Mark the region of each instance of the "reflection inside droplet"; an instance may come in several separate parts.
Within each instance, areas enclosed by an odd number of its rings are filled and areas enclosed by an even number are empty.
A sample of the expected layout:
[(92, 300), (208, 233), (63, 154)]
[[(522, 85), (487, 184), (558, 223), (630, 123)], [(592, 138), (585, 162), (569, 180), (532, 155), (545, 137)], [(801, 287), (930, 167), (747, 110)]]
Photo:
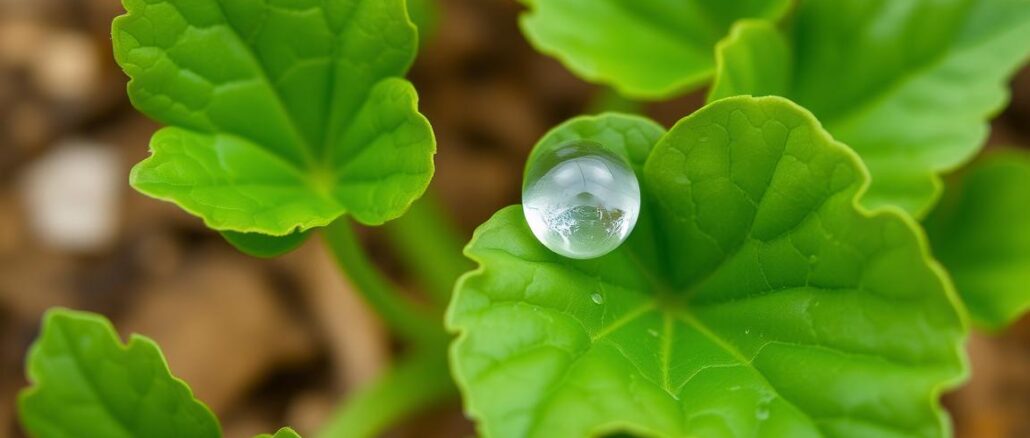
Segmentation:
[(523, 210), (528, 223), (536, 238), (552, 251), (569, 258), (584, 259), (599, 257), (617, 248), (628, 236), (634, 227), (640, 212), (640, 189), (636, 176), (626, 160), (595, 142), (581, 140), (568, 143), (538, 157), (527, 170), (523, 190)]

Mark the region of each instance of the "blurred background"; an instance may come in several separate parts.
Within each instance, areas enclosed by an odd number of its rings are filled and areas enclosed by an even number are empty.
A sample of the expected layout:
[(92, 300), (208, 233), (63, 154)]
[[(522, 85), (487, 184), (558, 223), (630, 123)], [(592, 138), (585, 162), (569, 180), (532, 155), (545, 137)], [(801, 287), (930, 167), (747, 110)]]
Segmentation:
[[(163, 348), (171, 367), (221, 419), (227, 437), (251, 436), (289, 423), (302, 433), (315, 430), (341, 396), (379, 373), (397, 348), (375, 318), (353, 294), (316, 238), (294, 253), (272, 261), (243, 256), (176, 206), (142, 197), (127, 186), (129, 167), (147, 156), (147, 143), (156, 125), (134, 111), (125, 94), (126, 79), (112, 60), (109, 31), (112, 18), (123, 11), (118, 0), (0, 0), (0, 437), (21, 437), (14, 406), (17, 391), (26, 385), (23, 366), (26, 350), (36, 335), (41, 314), (53, 305), (103, 312), (125, 334), (138, 331), (155, 339)], [(523, 162), (530, 148), (547, 129), (569, 117), (621, 102), (608, 91), (580, 82), (555, 61), (532, 51), (517, 28), (518, 3), (511, 0), (439, 0), (411, 78), (419, 90), (422, 110), (433, 123), (439, 143), (436, 178), (430, 191), (445, 204), (466, 241), (472, 230), (502, 206), (518, 202)], [(991, 336), (974, 333), (969, 346), (974, 373), (970, 383), (945, 398), (960, 437), (1030, 437), (1030, 318), (1024, 318), (1004, 333)], [(1030, 145), (1030, 68), (1014, 78), (1012, 105), (995, 120), (990, 144)], [(461, 416), (460, 401), (454, 400), (393, 429), (388, 436), (471, 436), (474, 428)], [(700, 106), (704, 92), (643, 108), (666, 126)], [(365, 230), (366, 244), (376, 260), (399, 284), (413, 289), (376, 230)]]

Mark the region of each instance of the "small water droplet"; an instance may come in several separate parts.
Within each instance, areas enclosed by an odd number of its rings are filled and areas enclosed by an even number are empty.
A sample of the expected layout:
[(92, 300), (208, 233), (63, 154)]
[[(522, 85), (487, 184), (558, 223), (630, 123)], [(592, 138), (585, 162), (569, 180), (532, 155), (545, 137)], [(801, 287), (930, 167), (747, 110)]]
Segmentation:
[(640, 210), (640, 190), (638, 180), (627, 160), (592, 141), (576, 140), (536, 157), (526, 172), (522, 198), (524, 215), (532, 231), (539, 241), (552, 251), (566, 257), (578, 259), (596, 258), (611, 252), (625, 241), (637, 222)]
[(764, 406), (760, 406), (756, 411), (756, 417), (760, 422), (769, 418), (770, 413), (768, 408)]
[(654, 337), (658, 337), (658, 331), (654, 329), (648, 329), (647, 331), (650, 336)]
[(756, 408), (756, 417), (758, 421), (763, 421), (769, 418), (770, 414), (769, 406), (774, 399), (773, 394), (765, 393), (759, 398), (757, 407)]
[(745, 335), (749, 335), (750, 333), (750, 329), (745, 329)]
[(810, 264), (815, 264), (818, 260), (818, 256), (813, 254), (808, 257), (808, 260)]
[(591, 295), (591, 300), (596, 304), (602, 304), (604, 303), (604, 299), (602, 295), (598, 293), (595, 293)]

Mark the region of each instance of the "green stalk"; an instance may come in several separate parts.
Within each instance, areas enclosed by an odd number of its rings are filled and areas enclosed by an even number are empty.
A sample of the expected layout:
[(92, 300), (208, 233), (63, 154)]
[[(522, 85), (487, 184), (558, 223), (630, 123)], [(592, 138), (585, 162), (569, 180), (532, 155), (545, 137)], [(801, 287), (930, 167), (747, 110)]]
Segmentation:
[(410, 301), (404, 298), (373, 264), (362, 247), (353, 229), (347, 220), (340, 219), (325, 227), (323, 236), (339, 267), (353, 283), (356, 289), (391, 329), (406, 339), (421, 345), (435, 344), (444, 335), (441, 326), (430, 314), (419, 309)]
[(446, 349), (441, 345), (434, 345), (426, 351), (414, 354), (398, 363), (384, 374), (366, 386), (355, 391), (331, 416), (317, 436), (323, 438), (361, 438), (379, 436), (390, 426), (412, 414), (458, 395), (449, 373), (446, 358)]
[[(340, 268), (350, 277), (364, 297), (393, 330), (414, 342), (413, 351), (376, 380), (352, 393), (332, 415), (317, 437), (371, 437), (379, 435), (390, 426), (414, 413), (458, 395), (449, 372), (446, 355), (446, 334), (435, 318), (419, 311), (403, 298), (372, 264), (361, 247), (349, 223), (338, 220), (325, 229), (325, 236)], [(428, 194), (411, 206), (405, 215), (384, 225), (386, 235), (398, 258), (426, 290), (439, 312), (445, 307), (456, 279), (473, 265), (462, 256), (462, 239), (440, 207), (435, 197)]]
[(428, 191), (422, 198), (413, 204), (405, 215), (384, 225), (387, 236), (396, 255), (405, 266), (421, 283), (435, 304), (442, 309), (447, 305), (454, 285), (459, 276), (474, 267), (462, 254), (464, 240), (454, 226), (452, 221), (442, 209), (437, 198)]

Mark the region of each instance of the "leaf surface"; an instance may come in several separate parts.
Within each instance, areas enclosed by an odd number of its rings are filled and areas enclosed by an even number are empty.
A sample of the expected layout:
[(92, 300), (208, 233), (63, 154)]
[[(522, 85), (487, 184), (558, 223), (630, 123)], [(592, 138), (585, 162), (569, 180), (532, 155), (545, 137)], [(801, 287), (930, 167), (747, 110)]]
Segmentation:
[(872, 214), (859, 207), (856, 200), (869, 177), (850, 149), (833, 141), (808, 112), (781, 98), (732, 97), (709, 105), (681, 121), (663, 136), (628, 134), (650, 131), (650, 122), (638, 121), (621, 136), (604, 135), (620, 116), (575, 119), (547, 134), (533, 153), (549, 146), (551, 139), (583, 136), (621, 151), (650, 151), (645, 162), (632, 152), (645, 199), (639, 224), (625, 244), (605, 257), (589, 260), (568, 260), (549, 251), (532, 236), (518, 205), (503, 209), (477, 230), (465, 253), (481, 265), (458, 283), (446, 322), (458, 336), (451, 349), (452, 367), (469, 412), (484, 435), (494, 437), (593, 436), (624, 431), (651, 436), (939, 436), (947, 431), (947, 419), (936, 400), (940, 391), (966, 375), (960, 344), (967, 330), (955, 307), (949, 283), (929, 257), (924, 239), (910, 218), (893, 210)]
[(942, 201), (925, 222), (936, 255), (948, 270), (973, 320), (982, 326), (995, 330), (1001, 329), (1030, 309), (1030, 203), (1030, 153), (1015, 150), (991, 154), (949, 184)]
[(27, 366), (28, 377), (33, 386), (21, 392), (18, 399), (19, 413), (23, 425), (30, 435), (41, 438), (79, 436), (120, 438), (141, 437), (221, 437), (219, 422), (207, 407), (195, 398), (186, 384), (172, 375), (157, 345), (151, 339), (133, 334), (126, 345), (121, 343), (109, 320), (94, 314), (61, 309), (49, 311), (45, 316), (40, 337), (30, 349)]
[(129, 96), (138, 110), (168, 126), (157, 132), (151, 143), (152, 156), (134, 167), (130, 181), (136, 189), (152, 197), (172, 201), (216, 230), (259, 233), (280, 236), (325, 225), (346, 213), (365, 224), (377, 225), (398, 216), (424, 191), (432, 175), (435, 142), (429, 123), (417, 110), (417, 96), (411, 84), (402, 78), (411, 64), (418, 43), (415, 29), (406, 16), (404, 0), (309, 0), (261, 2), (242, 0), (123, 0), (128, 13), (114, 20), (113, 33), (116, 60), (130, 77)]
[(747, 17), (777, 19), (785, 14), (790, 4), (789, 0), (749, 0), (732, 2), (703, 0), (670, 1), (666, 0), (522, 0), (531, 9), (521, 17), (522, 32), (537, 49), (562, 61), (571, 71), (588, 80), (611, 85), (627, 96), (652, 99), (666, 97), (698, 87), (712, 77), (714, 65), (712, 49), (719, 40), (725, 36), (734, 21)]
[[(953, 169), (972, 158), (985, 142), (989, 128), (987, 121), (1008, 102), (1007, 81), (1030, 54), (1030, 0), (929, 0), (907, 1), (881, 0), (802, 0), (784, 37), (768, 24), (745, 22), (721, 45), (715, 83), (710, 100), (733, 95), (778, 95), (788, 97), (813, 112), (833, 136), (853, 148), (861, 157), (872, 175), (871, 187), (863, 200), (865, 206), (897, 205), (918, 216), (924, 216), (938, 199), (941, 188), (940, 173)], [(784, 71), (790, 74), (789, 80), (770, 83), (762, 77), (768, 73), (778, 78)]]

